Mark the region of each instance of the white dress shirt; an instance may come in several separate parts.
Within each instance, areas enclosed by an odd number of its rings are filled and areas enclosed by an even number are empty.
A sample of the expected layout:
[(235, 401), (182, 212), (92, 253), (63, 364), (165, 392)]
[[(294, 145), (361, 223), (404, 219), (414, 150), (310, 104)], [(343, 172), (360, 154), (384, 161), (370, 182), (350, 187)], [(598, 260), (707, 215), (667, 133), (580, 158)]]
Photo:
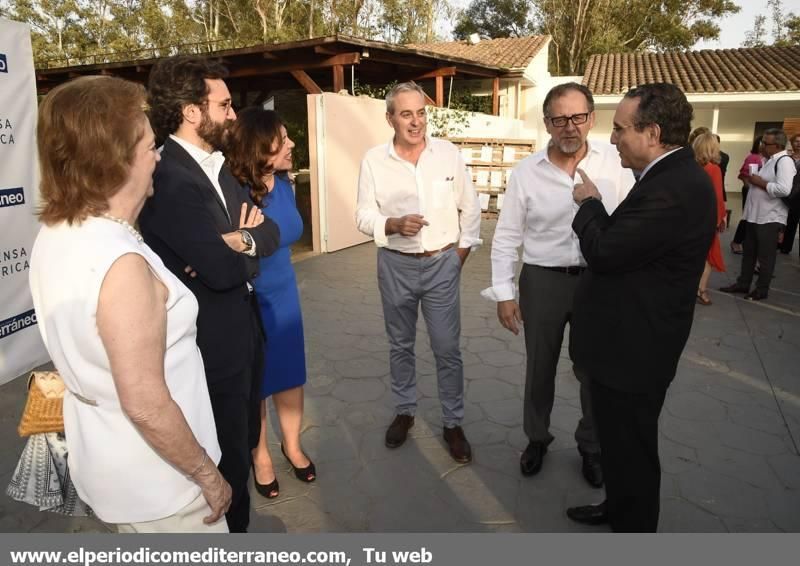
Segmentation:
[[(174, 135), (170, 135), (170, 138), (180, 145), (199, 165), (209, 179), (221, 200), (227, 211), (227, 204), (219, 182), (219, 175), (224, 164), (225, 158), (221, 151), (216, 151), (209, 153), (195, 145)], [(231, 211), (228, 211), (229, 219)]]
[(775, 154), (765, 162), (757, 174), (768, 183), (766, 190), (756, 186), (750, 185), (742, 217), (745, 221), (757, 224), (776, 223), (787, 224), (788, 207), (780, 198), (789, 195), (796, 170), (792, 158), (779, 159), (783, 156), (788, 155), (785, 150)]
[[(519, 245), (523, 246), (523, 262), (531, 265), (567, 267), (587, 265), (580, 250), (579, 239), (572, 229), (572, 223), (579, 206), (573, 201), (573, 187), (583, 181), (578, 173), (573, 178), (549, 160), (548, 151), (544, 149), (525, 158), (514, 168), (505, 194), (505, 198), (495, 231), (491, 249), (492, 286), (481, 293), (485, 298), (496, 301), (514, 300), (516, 293), (514, 279)], [(609, 215), (627, 195), (634, 183), (633, 172), (622, 167), (616, 148), (609, 143), (590, 141), (586, 155), (578, 164), (597, 187)]]
[[(426, 146), (415, 165), (399, 157), (392, 141), (370, 149), (362, 160), (360, 172), (356, 214), (356, 221), (359, 231), (374, 238), (375, 245), (406, 253), (415, 253), (438, 250), (456, 242), (460, 248), (474, 248), (480, 246), (480, 205), (468, 171), (458, 148), (448, 141), (426, 137)], [(392, 217), (401, 217), (409, 214), (421, 214), (429, 224), (412, 237), (385, 233), (386, 219)]]

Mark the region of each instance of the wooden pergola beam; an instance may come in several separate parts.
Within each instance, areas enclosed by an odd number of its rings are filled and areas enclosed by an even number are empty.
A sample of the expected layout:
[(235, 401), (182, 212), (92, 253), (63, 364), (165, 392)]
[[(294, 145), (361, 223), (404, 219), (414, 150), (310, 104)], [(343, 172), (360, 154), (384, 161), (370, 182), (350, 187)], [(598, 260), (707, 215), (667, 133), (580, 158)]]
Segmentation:
[(425, 73), (416, 76), (411, 79), (414, 80), (422, 80), (430, 78), (441, 77), (445, 77), (454, 76), (456, 73), (456, 69), (455, 65), (450, 67), (443, 67), (429, 71)]
[(290, 73), (306, 90), (308, 94), (321, 94), (323, 91), (309, 75), (305, 71), (299, 70), (291, 70)]
[(443, 76), (435, 76), (435, 96), (436, 106), (441, 107), (445, 106), (444, 105)]
[(278, 65), (270, 65), (243, 67), (232, 70), (229, 74), (229, 78), (236, 78), (275, 74), (300, 70), (317, 69), (338, 66), (360, 64), (361, 54), (353, 52), (335, 55), (322, 60), (306, 60), (290, 63)]
[(337, 93), (345, 89), (344, 82), (344, 69), (343, 65), (334, 65), (332, 68), (332, 74), (333, 92)]

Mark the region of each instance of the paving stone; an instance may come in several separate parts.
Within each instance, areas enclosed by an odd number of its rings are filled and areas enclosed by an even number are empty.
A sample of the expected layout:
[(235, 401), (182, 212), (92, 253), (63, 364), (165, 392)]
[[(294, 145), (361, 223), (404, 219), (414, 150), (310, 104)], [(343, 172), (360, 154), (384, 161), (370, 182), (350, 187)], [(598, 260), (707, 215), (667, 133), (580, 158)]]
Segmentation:
[(508, 350), (506, 342), (503, 341), (496, 338), (488, 337), (477, 337), (469, 339), (466, 349), (474, 353), (478, 353), (494, 351), (506, 351)]
[(734, 518), (725, 518), (723, 522), (730, 533), (773, 533), (780, 530), (776, 526), (771, 520), (764, 519)]
[(459, 512), (437, 496), (435, 492), (416, 491), (409, 493), (395, 493), (379, 500), (372, 500), (368, 510), (368, 530), (372, 532), (463, 532), (475, 530), (462, 516)]
[(720, 518), (734, 517), (745, 518), (764, 518), (768, 516), (765, 492), (749, 485), (742, 481), (702, 468), (698, 468), (679, 475), (679, 483), (682, 496), (687, 500)]
[(726, 446), (758, 455), (772, 455), (784, 453), (786, 450), (786, 445), (781, 436), (770, 434), (742, 426), (727, 422), (715, 423), (721, 443)]
[(380, 398), (384, 393), (386, 388), (380, 380), (376, 379), (343, 379), (334, 387), (331, 394), (336, 398), (345, 402), (357, 402), (374, 401)]
[(488, 469), (477, 463), (473, 464), (459, 468), (444, 478), (445, 488), (437, 491), (437, 495), (453, 510), (459, 510), (468, 522), (486, 524), (515, 523), (514, 512), (519, 491), (519, 482), (511, 479), (505, 474)]
[(508, 351), (490, 351), (488, 352), (482, 352), (477, 356), (486, 364), (492, 366), (501, 367), (516, 366), (524, 361), (524, 357), (519, 353)]
[(770, 519), (781, 531), (795, 533), (800, 532), (800, 492), (796, 491), (780, 490), (782, 491), (773, 491), (767, 494), (767, 499)]
[(522, 422), (522, 402), (518, 399), (506, 399), (508, 400), (490, 401), (479, 404), (486, 414), (489, 421), (502, 425), (509, 426), (521, 426)]
[(671, 474), (678, 474), (695, 468), (699, 465), (697, 456), (698, 450), (673, 441), (667, 438), (662, 435), (659, 439), (659, 454), (662, 470)]
[(777, 476), (785, 488), (793, 490), (800, 490), (800, 457), (795, 453), (788, 452), (786, 453), (768, 457), (767, 460), (773, 471)]
[(487, 421), (478, 421), (463, 427), (466, 437), (473, 446), (478, 446), (502, 443), (505, 442), (509, 431), (508, 427)]
[(676, 497), (662, 497), (660, 504), (659, 525), (659, 532), (711, 533), (728, 532), (725, 524), (714, 514), (684, 499)]
[(673, 393), (669, 392), (663, 409), (675, 417), (695, 421), (720, 421), (726, 419), (727, 413), (725, 405), (711, 397), (697, 393)]
[(781, 436), (788, 432), (786, 425), (782, 416), (778, 411), (777, 403), (773, 410), (755, 406), (737, 406), (729, 408), (730, 420), (735, 423), (749, 428), (768, 433)]
[(483, 379), (473, 381), (467, 385), (467, 397), (471, 402), (478, 403), (517, 398), (516, 389), (511, 385), (496, 379)]
[(763, 456), (758, 456), (739, 450), (723, 446), (710, 446), (698, 451), (698, 461), (704, 468), (729, 477), (735, 478), (752, 486), (764, 489), (777, 489), (782, 487), (778, 477), (766, 463), (767, 459)]
[(357, 378), (380, 377), (388, 375), (389, 371), (388, 363), (384, 360), (380, 360), (371, 356), (362, 355), (359, 357), (343, 361), (337, 361), (332, 364), (334, 369), (339, 376), (346, 378)]

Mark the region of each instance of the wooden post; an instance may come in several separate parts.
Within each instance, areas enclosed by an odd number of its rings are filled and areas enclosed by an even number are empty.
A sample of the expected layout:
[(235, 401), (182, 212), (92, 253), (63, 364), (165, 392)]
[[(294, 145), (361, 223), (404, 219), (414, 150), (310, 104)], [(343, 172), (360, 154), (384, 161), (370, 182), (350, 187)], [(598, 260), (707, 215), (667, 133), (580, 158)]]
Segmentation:
[(343, 65), (335, 65), (332, 67), (333, 73), (333, 92), (337, 93), (345, 88), (344, 77), (344, 69)]
[(492, 90), (492, 114), (496, 116), (500, 115), (499, 114), (499, 84), (500, 80), (498, 76), (493, 79)]
[(440, 107), (444, 107), (443, 76), (435, 76), (435, 98), (436, 106)]

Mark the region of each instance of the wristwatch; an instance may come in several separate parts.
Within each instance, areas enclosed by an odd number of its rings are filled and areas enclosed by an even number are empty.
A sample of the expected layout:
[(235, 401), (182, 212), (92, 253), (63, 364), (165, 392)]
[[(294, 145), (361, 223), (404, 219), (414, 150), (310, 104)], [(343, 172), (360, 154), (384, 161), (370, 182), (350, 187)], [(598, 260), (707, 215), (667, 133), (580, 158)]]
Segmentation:
[(238, 230), (245, 248), (242, 253), (250, 254), (253, 249), (254, 245), (254, 240), (252, 236), (248, 231), (244, 230)]

